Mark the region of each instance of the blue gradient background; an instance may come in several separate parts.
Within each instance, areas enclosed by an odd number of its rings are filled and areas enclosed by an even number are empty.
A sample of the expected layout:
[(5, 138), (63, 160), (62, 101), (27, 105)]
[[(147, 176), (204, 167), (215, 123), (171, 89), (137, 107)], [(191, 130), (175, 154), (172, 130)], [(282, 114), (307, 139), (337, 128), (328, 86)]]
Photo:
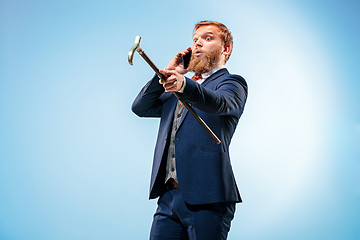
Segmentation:
[(159, 67), (164, 67), (177, 52), (191, 44), (192, 29), (195, 23), (204, 19), (217, 20), (226, 24), (233, 33), (235, 46), (228, 64), (229, 71), (243, 75), (250, 85), (248, 103), (231, 145), (232, 164), (245, 203), (238, 205), (229, 240), (246, 239), (360, 239), (360, 110), (359, 106), (360, 46), (360, 1), (321, 1), (180, 1), (34, 1), (0, 0), (0, 240), (127, 239), (147, 239), (156, 203), (148, 200), (148, 192), (153, 150), (158, 126), (158, 119), (138, 119), (130, 110), (131, 103), (140, 89), (154, 73), (137, 54), (131, 67), (127, 62), (127, 55), (136, 35), (142, 36), (142, 47)]

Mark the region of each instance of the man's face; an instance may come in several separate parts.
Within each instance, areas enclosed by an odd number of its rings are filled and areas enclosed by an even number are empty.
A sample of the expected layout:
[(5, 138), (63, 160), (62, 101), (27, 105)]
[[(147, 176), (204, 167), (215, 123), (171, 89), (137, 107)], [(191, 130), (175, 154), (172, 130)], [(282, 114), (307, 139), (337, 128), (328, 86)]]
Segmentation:
[(219, 33), (219, 28), (212, 25), (204, 26), (197, 29), (193, 36), (192, 54), (189, 66), (189, 70), (199, 74), (204, 73), (209, 71), (216, 66), (220, 64), (221, 60), (222, 53), (224, 49), (223, 43), (221, 37)]

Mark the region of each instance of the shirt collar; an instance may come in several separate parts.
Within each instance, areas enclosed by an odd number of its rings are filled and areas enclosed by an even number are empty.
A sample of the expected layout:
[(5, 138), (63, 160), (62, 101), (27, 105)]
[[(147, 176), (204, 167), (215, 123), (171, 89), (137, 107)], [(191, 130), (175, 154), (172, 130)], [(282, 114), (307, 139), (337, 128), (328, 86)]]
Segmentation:
[(197, 83), (201, 84), (203, 82), (210, 76), (221, 69), (225, 68), (225, 65), (218, 65), (216, 66), (208, 72), (202, 74), (202, 79), (198, 80)]
[(225, 65), (218, 65), (209, 71), (205, 73), (201, 74), (201, 78), (202, 77), (200, 80), (196, 81), (197, 83), (201, 84), (209, 77), (221, 69), (225, 68)]
[(202, 78), (205, 79), (207, 78), (219, 70), (225, 68), (225, 65), (218, 65), (216, 66), (211, 70), (208, 72), (202, 74)]

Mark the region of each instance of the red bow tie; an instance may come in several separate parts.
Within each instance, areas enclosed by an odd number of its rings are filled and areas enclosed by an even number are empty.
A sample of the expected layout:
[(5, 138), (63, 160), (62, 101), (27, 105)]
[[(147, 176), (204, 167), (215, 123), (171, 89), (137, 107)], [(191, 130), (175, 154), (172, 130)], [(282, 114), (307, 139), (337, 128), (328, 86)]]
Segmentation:
[(202, 75), (200, 74), (195, 74), (191, 79), (195, 81), (197, 81), (201, 79), (202, 79)]

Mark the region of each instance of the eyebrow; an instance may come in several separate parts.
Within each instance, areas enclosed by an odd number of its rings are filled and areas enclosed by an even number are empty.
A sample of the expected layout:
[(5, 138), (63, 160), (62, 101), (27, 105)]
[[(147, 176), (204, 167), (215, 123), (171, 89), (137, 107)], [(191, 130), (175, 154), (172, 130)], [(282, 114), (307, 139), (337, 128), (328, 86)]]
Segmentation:
[(208, 31), (201, 34), (198, 34), (193, 36), (193, 40), (195, 37), (196, 36), (200, 36), (198, 35), (202, 36), (206, 35), (204, 36), (209, 35), (214, 35), (212, 36), (216, 35), (211, 31)]

